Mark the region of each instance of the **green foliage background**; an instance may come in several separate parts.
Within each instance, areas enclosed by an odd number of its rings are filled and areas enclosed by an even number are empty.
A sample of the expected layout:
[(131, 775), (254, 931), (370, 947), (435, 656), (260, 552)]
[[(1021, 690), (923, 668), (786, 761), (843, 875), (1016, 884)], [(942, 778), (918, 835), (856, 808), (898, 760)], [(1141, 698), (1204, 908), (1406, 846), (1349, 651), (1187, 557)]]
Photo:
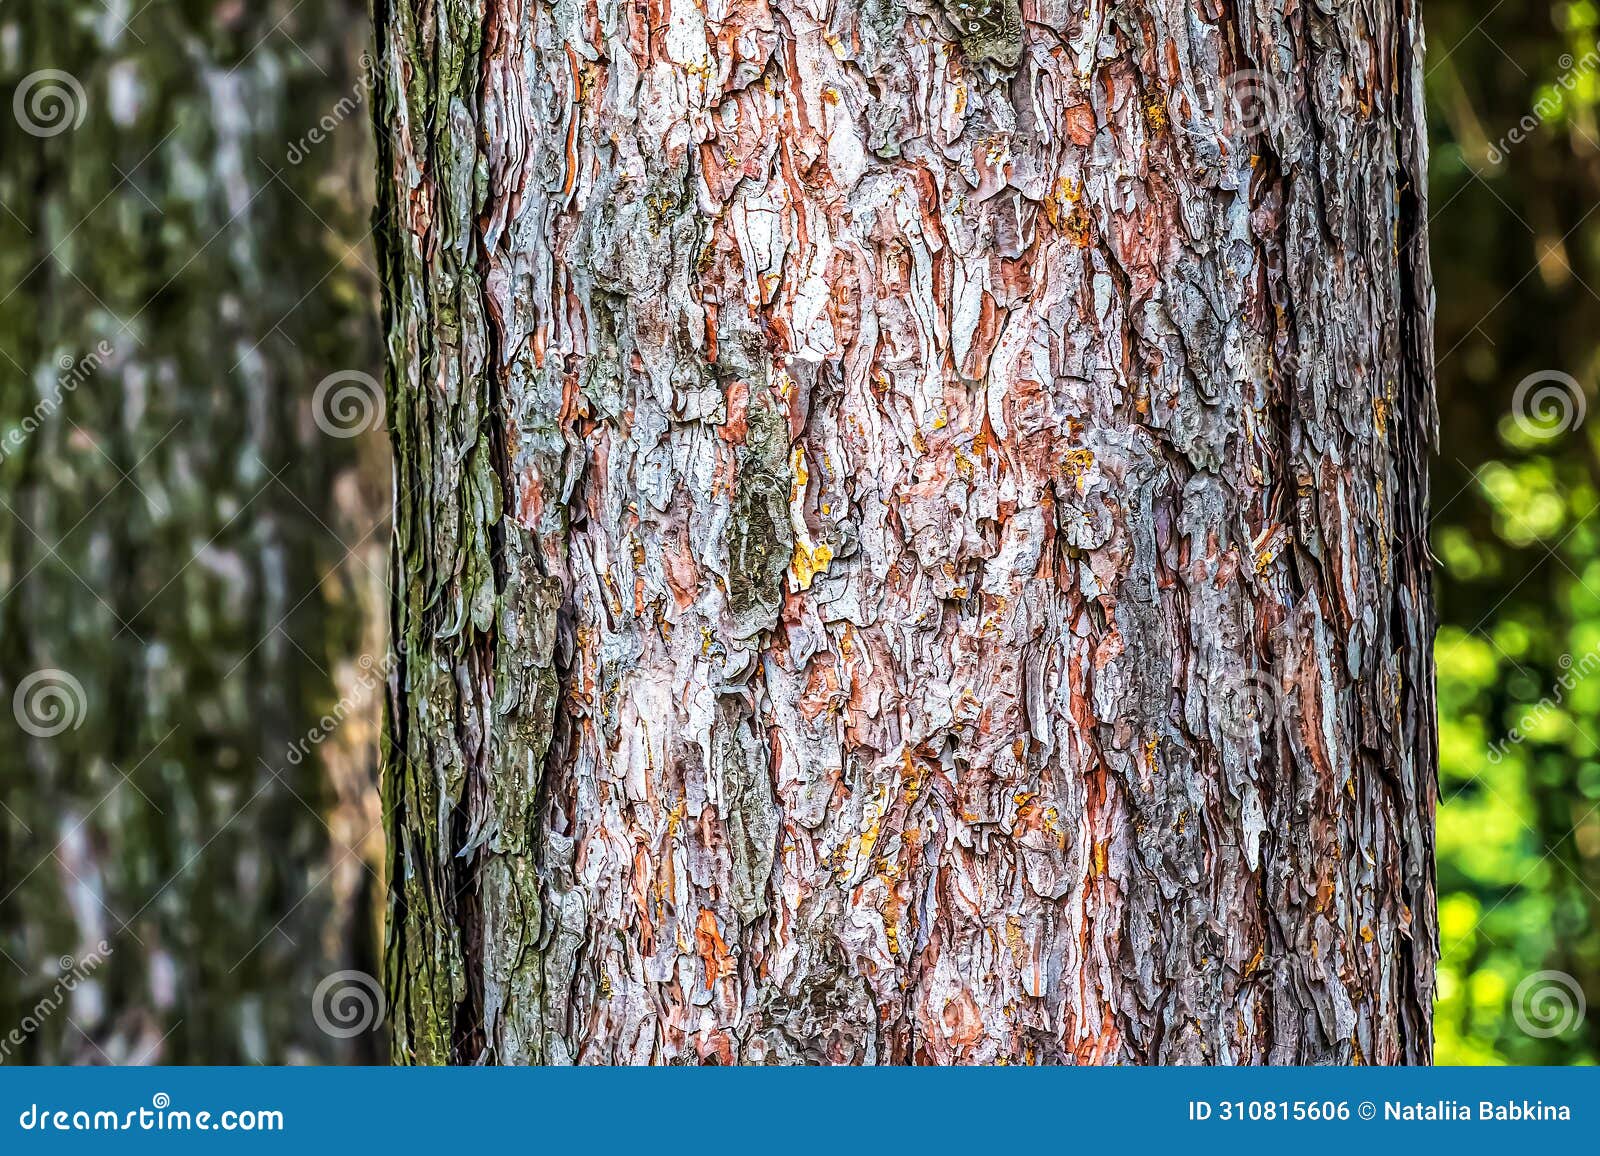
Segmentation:
[[(1427, 79), (1434, 148), (1431, 182), (1433, 259), (1437, 284), (1441, 449), (1434, 467), (1433, 548), (1439, 560), (1440, 633), (1437, 646), (1441, 738), (1439, 868), (1442, 951), (1436, 1030), (1439, 1063), (1594, 1063), (1600, 1056), (1600, 519), (1600, 405), (1593, 396), (1600, 357), (1600, 16), (1594, 3), (1523, 4), (1485, 0), (1430, 0)], [(1519, 984), (1546, 970), (1564, 973), (1582, 989), (1589, 1012), (1567, 1030), (1551, 1035)], [(1551, 371), (1570, 375), (1580, 386), (1588, 419), (1562, 423), (1555, 408), (1534, 410), (1534, 422), (1516, 420), (1518, 383)]]

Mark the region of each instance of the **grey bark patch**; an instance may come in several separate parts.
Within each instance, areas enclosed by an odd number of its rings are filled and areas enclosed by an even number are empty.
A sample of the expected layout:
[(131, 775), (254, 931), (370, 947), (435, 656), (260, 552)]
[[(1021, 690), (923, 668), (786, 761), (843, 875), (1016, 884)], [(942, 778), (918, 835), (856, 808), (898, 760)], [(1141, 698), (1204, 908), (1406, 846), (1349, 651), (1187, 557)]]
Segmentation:
[(727, 532), (728, 568), (728, 605), (734, 621), (734, 638), (750, 639), (776, 624), (795, 539), (788, 515), (789, 491), (792, 479), (789, 471), (787, 425), (764, 397), (752, 400), (747, 416), (747, 437), (739, 456), (732, 513)]
[(722, 816), (731, 846), (734, 905), (744, 923), (750, 923), (768, 909), (766, 894), (771, 875), (780, 820), (770, 781), (767, 742), (755, 733), (748, 716), (735, 699), (725, 698), (719, 703), (719, 715), (712, 737), (712, 777), (720, 792)]
[(1023, 27), (1018, 0), (939, 0), (955, 28), (959, 41), (969, 57), (976, 62), (989, 62), (1006, 69), (1015, 68), (1020, 61), (1023, 47)]

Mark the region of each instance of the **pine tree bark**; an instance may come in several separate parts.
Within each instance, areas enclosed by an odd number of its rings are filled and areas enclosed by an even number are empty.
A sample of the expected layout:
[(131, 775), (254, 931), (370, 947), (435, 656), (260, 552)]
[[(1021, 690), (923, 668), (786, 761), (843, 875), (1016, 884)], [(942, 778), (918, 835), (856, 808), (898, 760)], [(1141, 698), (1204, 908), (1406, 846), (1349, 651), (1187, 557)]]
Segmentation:
[(398, 483), (394, 678), (385, 783), (392, 815), (389, 968), (397, 1059), (433, 1063), (1398, 1063), (1427, 1061), (1436, 948), (1432, 847), (1435, 765), (1426, 490), (1434, 418), (1419, 16), (1414, 1), (1282, 7), (1148, 0), (1117, 6), (1059, 0), (767, 2), (380, 4), (378, 111), (386, 314)]
[[(328, 604), (354, 592), (333, 487), (355, 469), (354, 443), (327, 437), (312, 420), (313, 389), (323, 375), (376, 362), (363, 269), (331, 150), (297, 165), (291, 147), (345, 99), (365, 99), (355, 67), (362, 37), (358, 5), (209, 2), (104, 5), (97, 0), (17, 0), (0, 11), (0, 626), (0, 1060), (15, 1063), (250, 1063), (361, 1058), (361, 1043), (319, 1031), (311, 998), (323, 975), (358, 963), (359, 890), (368, 873), (326, 823), (340, 824), (319, 756), (291, 757), (333, 701), (356, 644)], [(364, 109), (348, 137), (362, 140)]]

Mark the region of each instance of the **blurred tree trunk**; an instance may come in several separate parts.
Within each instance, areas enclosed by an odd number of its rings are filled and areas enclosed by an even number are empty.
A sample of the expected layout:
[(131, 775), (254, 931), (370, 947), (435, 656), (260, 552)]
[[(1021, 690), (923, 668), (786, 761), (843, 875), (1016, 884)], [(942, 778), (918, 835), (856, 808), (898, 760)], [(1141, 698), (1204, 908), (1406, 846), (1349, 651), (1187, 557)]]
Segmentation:
[(382, 264), (398, 476), (395, 633), (402, 644), (384, 787), (392, 812), (389, 965), (396, 1058), (420, 1062), (1416, 1062), (1428, 1059), (1434, 965), (1432, 612), (1424, 528), (1433, 409), (1418, 15), (1412, 3), (1258, 10), (1147, 0), (1107, 10), (1042, 0), (973, 5), (883, 0), (823, 9), (767, 0), (643, 9), (499, 2), (434, 9), (379, 0)]
[(9, 728), (0, 747), (0, 993), (0, 1033), (19, 1026), (26, 1040), (4, 1047), (9, 1061), (231, 1063), (360, 1057), (362, 1044), (324, 1034), (312, 1013), (312, 993), (322, 976), (357, 959), (361, 878), (318, 758), (290, 757), (331, 704), (357, 645), (346, 547), (351, 517), (330, 496), (356, 466), (354, 443), (328, 437), (312, 419), (312, 389), (326, 373), (370, 365), (358, 193), (341, 169), (362, 157), (363, 110), (344, 143), (297, 167), (292, 147), (344, 98), (361, 105), (359, 6), (213, 2), (107, 6), (96, 0), (17, 0), (0, 11), (0, 437), (0, 684)]

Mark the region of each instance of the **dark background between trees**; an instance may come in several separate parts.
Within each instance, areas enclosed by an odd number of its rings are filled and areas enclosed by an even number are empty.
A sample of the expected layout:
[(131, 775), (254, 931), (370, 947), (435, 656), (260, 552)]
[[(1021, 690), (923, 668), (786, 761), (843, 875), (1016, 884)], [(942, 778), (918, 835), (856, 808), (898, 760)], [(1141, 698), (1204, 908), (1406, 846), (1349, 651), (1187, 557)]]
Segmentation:
[[(0, 689), (8, 700), (32, 671), (69, 668), (84, 689), (80, 725), (48, 740), (18, 731), (0, 737), (0, 1035), (58, 987), (63, 962), (106, 938), (112, 953), (7, 1062), (225, 1062), (374, 1059), (385, 1053), (376, 1035), (329, 1036), (311, 1013), (318, 982), (341, 969), (380, 974), (381, 840), (375, 771), (383, 622), (388, 465), (381, 435), (330, 437), (313, 418), (314, 391), (333, 373), (377, 373), (376, 281), (369, 247), (372, 153), (361, 58), (370, 37), (360, 4), (153, 0), (124, 24), (96, 0), (5, 0), (0, 29), (0, 427), (20, 426), (52, 382), (104, 340), (112, 351), (0, 468)], [(1440, 1062), (1590, 1063), (1600, 1057), (1600, 1015), (1552, 1037), (1527, 1031), (1516, 1014), (1518, 984), (1539, 971), (1563, 972), (1600, 1002), (1600, 538), (1600, 424), (1540, 439), (1512, 420), (1516, 386), (1536, 372), (1570, 373), (1591, 400), (1600, 359), (1600, 14), (1592, 3), (1522, 5), (1434, 0), (1427, 7), (1442, 450), (1434, 466), (1434, 549), (1439, 558), (1441, 992), (1436, 1024)], [(21, 131), (10, 111), (22, 78), (52, 66), (81, 80), (89, 113), (77, 129), (41, 140)]]

